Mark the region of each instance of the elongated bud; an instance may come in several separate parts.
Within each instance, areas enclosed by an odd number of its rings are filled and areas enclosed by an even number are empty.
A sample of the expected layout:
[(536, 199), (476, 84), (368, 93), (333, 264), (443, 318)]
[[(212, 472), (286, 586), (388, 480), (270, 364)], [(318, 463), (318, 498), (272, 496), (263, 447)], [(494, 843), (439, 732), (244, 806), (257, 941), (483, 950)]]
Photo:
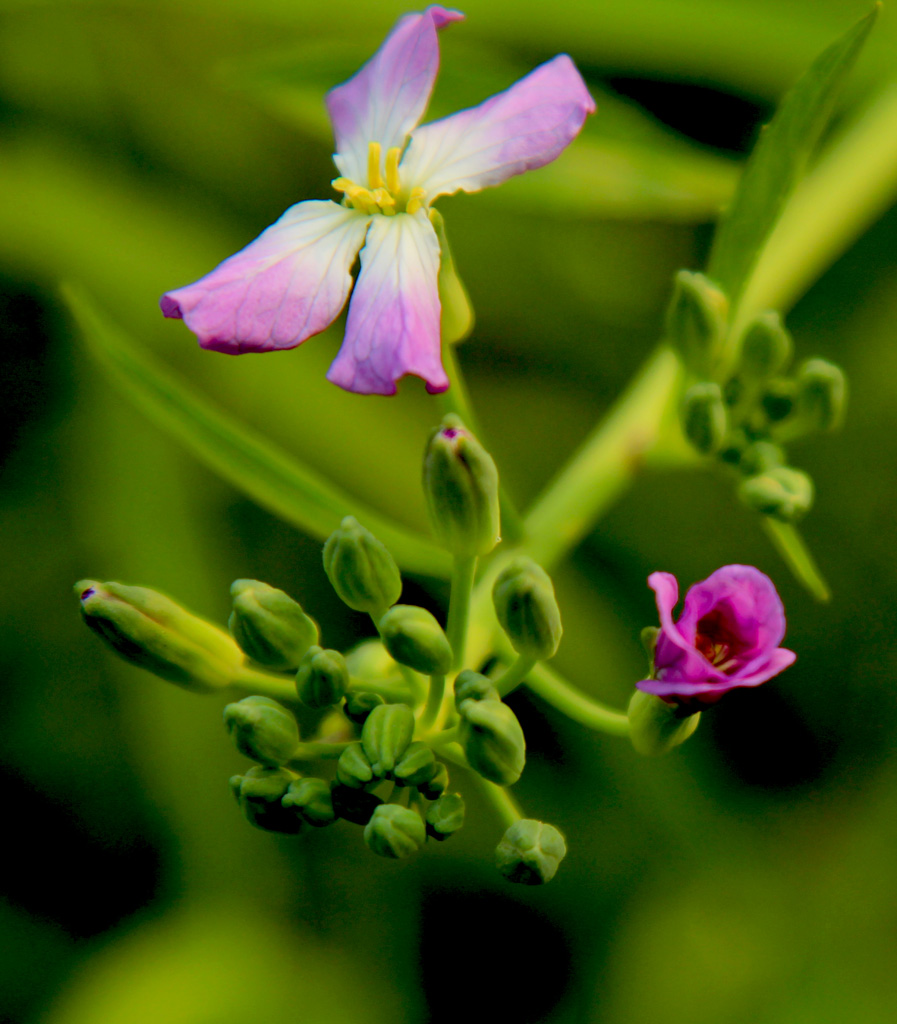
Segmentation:
[(126, 660), (188, 690), (199, 693), (213, 692), (230, 686), (241, 670), (244, 660), (243, 652), (224, 631), (186, 610), (164, 595), (152, 590), (113, 582), (104, 583), (83, 579), (75, 587), (84, 621), (114, 652)]
[(426, 831), (429, 836), (438, 841), (443, 841), (456, 832), (463, 826), (465, 817), (465, 804), (463, 798), (457, 793), (446, 793), (437, 799), (428, 809), (426, 815)]
[(274, 669), (295, 671), (307, 649), (318, 641), (318, 629), (314, 622), (291, 597), (282, 591), (255, 580), (237, 580), (232, 585), (233, 610), (228, 623), (231, 634), (241, 648), (253, 661)]
[(385, 546), (352, 516), (346, 516), (340, 526), (326, 541), (323, 553), (324, 568), (330, 581), (341, 600), (352, 609), (378, 617), (399, 599), (402, 588), (401, 575), (394, 559)]
[(453, 658), (451, 646), (440, 624), (430, 612), (420, 607), (408, 605), (395, 605), (380, 619), (378, 626), (384, 645), (395, 660), (427, 675), (437, 674), (444, 675), (451, 669)]
[(337, 780), (344, 786), (354, 789), (362, 789), (374, 779), (374, 773), (371, 763), (364, 750), (361, 742), (355, 742), (348, 745), (343, 751), (338, 759), (336, 772)]
[(826, 431), (836, 430), (843, 422), (847, 399), (847, 386), (843, 371), (836, 365), (823, 359), (815, 358), (807, 361), (800, 368), (797, 375), (797, 405), (798, 415), (805, 420), (810, 428)]
[(457, 273), (445, 230), (443, 217), (434, 207), (429, 210), (429, 218), (436, 232), (440, 248), (440, 265), (438, 277), (438, 291), (441, 307), (441, 335), (443, 344), (455, 344), (468, 336), (473, 328), (474, 320), (474, 311), (466, 290)]
[(446, 790), (449, 783), (449, 775), (447, 767), (442, 762), (437, 762), (436, 771), (432, 778), (426, 782), (418, 785), (419, 793), (429, 800), (437, 800)]
[(312, 777), (305, 777), (292, 780), (280, 803), (284, 808), (294, 810), (305, 823), (313, 827), (322, 827), (333, 823), (336, 819), (330, 785), (323, 779)]
[(491, 457), (456, 415), (448, 415), (430, 437), (424, 457), (423, 484), (433, 530), (442, 546), (453, 554), (463, 558), (488, 554), (500, 540), (499, 486), (497, 469)]
[(346, 699), (344, 710), (347, 717), (357, 726), (362, 726), (372, 711), (377, 707), (385, 703), (383, 697), (375, 693), (364, 691), (350, 693)]
[(463, 700), (470, 699), (477, 701), (487, 699), (500, 700), (500, 695), (492, 680), (486, 676), (471, 670), (466, 669), (458, 674), (454, 684), (455, 700), (456, 708)]
[(770, 310), (760, 314), (753, 319), (746, 328), (741, 340), (738, 373), (744, 381), (761, 382), (776, 376), (786, 367), (791, 358), (793, 347), (793, 342), (778, 313)]
[(296, 834), (302, 831), (305, 823), (292, 807), (284, 807), (281, 802), (290, 785), (298, 776), (282, 768), (253, 766), (243, 776), (237, 775), (230, 778), (231, 788), (246, 819), (257, 828), (267, 831), (289, 834)]
[(263, 696), (249, 696), (238, 702), (228, 704), (223, 711), (224, 724), (233, 738), (238, 750), (248, 758), (268, 767), (281, 767), (289, 761), (299, 742), (300, 737), (296, 720), (290, 712), (276, 701)]
[(359, 825), (366, 825), (377, 807), (383, 803), (382, 799), (374, 794), (360, 789), (354, 789), (337, 783), (332, 784), (331, 795), (334, 811), (337, 817)]
[(508, 828), (496, 850), (496, 865), (501, 874), (511, 882), (528, 885), (545, 884), (552, 879), (567, 851), (564, 838), (554, 826), (533, 819), (521, 819)]
[(457, 707), (462, 720), (459, 739), (471, 766), (485, 778), (499, 785), (508, 786), (518, 781), (525, 765), (525, 738), (521, 727), (513, 711), (505, 704), (496, 700), (477, 700), (466, 699)]
[(807, 512), (812, 505), (814, 494), (812, 479), (805, 473), (791, 467), (781, 466), (772, 469), (765, 473), (745, 479), (740, 485), (738, 491), (739, 499), (750, 508), (785, 522), (797, 521)]
[(690, 714), (675, 704), (669, 704), (656, 695), (636, 689), (628, 708), (631, 742), (638, 753), (647, 756), (661, 756), (688, 739), (696, 729), (701, 713)]
[(375, 810), (364, 830), (364, 841), (372, 851), (382, 857), (400, 859), (410, 856), (422, 847), (426, 840), (425, 826), (420, 816), (409, 808), (394, 804), (381, 804)]
[(719, 384), (712, 382), (700, 382), (687, 389), (682, 401), (681, 418), (683, 433), (696, 450), (702, 454), (713, 454), (721, 448), (728, 432), (728, 415)]
[(675, 275), (674, 293), (667, 313), (667, 331), (669, 339), (679, 351), (686, 366), (699, 376), (709, 376), (723, 340), (728, 312), (728, 301), (720, 289), (701, 273), (682, 270)]
[(364, 723), (361, 740), (365, 752), (376, 776), (383, 777), (391, 774), (412, 740), (415, 722), (411, 708), (404, 704), (385, 704), (374, 709)]
[(493, 587), (493, 603), (500, 624), (518, 653), (539, 660), (549, 659), (556, 653), (562, 634), (561, 618), (551, 579), (539, 565), (527, 558), (517, 558), (497, 578)]
[(296, 677), (296, 686), (299, 699), (308, 707), (319, 709), (338, 703), (349, 691), (349, 674), (344, 656), (338, 651), (312, 646), (306, 653), (299, 666)]
[(425, 742), (417, 741), (409, 745), (396, 765), (394, 775), (396, 783), (401, 786), (420, 786), (429, 782), (437, 774), (438, 764), (433, 751)]

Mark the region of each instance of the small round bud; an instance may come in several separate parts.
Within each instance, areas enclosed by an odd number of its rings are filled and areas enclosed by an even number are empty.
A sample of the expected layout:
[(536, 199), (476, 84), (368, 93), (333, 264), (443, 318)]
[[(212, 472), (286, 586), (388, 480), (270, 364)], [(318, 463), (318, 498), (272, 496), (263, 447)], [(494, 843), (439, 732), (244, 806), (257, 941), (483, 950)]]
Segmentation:
[(760, 475), (776, 468), (784, 465), (786, 457), (784, 450), (776, 443), (764, 440), (752, 442), (742, 453), (738, 468), (747, 476), (753, 476)]
[(402, 588), (401, 574), (395, 560), (383, 543), (351, 516), (346, 516), (340, 526), (326, 541), (323, 553), (325, 571), (334, 589), (343, 602), (354, 610), (378, 617), (399, 599)]
[(354, 789), (362, 789), (374, 779), (374, 773), (369, 759), (366, 755), (361, 742), (355, 742), (348, 745), (342, 752), (338, 760), (336, 772), (337, 780), (344, 786)]
[(312, 777), (305, 777), (292, 780), (281, 801), (282, 807), (295, 810), (304, 822), (313, 827), (322, 827), (332, 823), (336, 820), (330, 785), (323, 779)]
[(334, 811), (337, 817), (359, 825), (366, 825), (377, 807), (383, 803), (380, 797), (360, 789), (354, 789), (335, 782), (331, 788), (331, 795)]
[(446, 793), (438, 798), (428, 809), (426, 815), (426, 831), (429, 836), (438, 841), (443, 841), (462, 827), (465, 817), (465, 804), (463, 798), (458, 794), (454, 793), (450, 794)]
[(770, 310), (760, 314), (753, 319), (746, 328), (741, 340), (738, 372), (740, 377), (751, 382), (761, 382), (777, 375), (786, 367), (791, 357), (793, 346), (790, 334), (784, 326), (778, 313)]
[(728, 432), (728, 415), (719, 384), (712, 382), (700, 382), (687, 389), (683, 398), (681, 413), (681, 421), (684, 434), (695, 449), (702, 454), (713, 454), (721, 448)]
[(539, 565), (527, 558), (517, 558), (497, 577), (492, 591), (495, 610), (500, 624), (518, 653), (539, 660), (549, 659), (556, 653), (562, 636), (561, 618), (551, 579)]
[(456, 708), (464, 700), (469, 699), (478, 701), (487, 699), (500, 700), (500, 695), (492, 680), (486, 676), (469, 669), (465, 669), (459, 673), (454, 683), (455, 701)]
[(364, 691), (350, 693), (347, 697), (344, 706), (345, 715), (356, 725), (362, 726), (372, 711), (379, 706), (385, 704), (384, 698), (378, 694)]
[(802, 517), (812, 505), (814, 494), (812, 479), (805, 473), (791, 467), (781, 466), (772, 469), (765, 473), (744, 480), (739, 487), (738, 492), (739, 499), (750, 508), (785, 522), (793, 522)]
[(445, 416), (441, 425), (431, 434), (425, 453), (423, 475), (424, 490), (433, 530), (442, 546), (453, 554), (464, 558), (488, 554), (500, 541), (499, 487), (497, 469), (491, 457), (456, 415)]
[(525, 765), (525, 737), (514, 712), (506, 704), (496, 700), (477, 700), (466, 699), (457, 707), (462, 720), (459, 738), (471, 767), (485, 778), (499, 785), (508, 786), (518, 781)]
[(496, 850), (496, 864), (501, 874), (509, 881), (527, 885), (535, 885), (547, 883), (553, 878), (561, 861), (566, 855), (566, 844), (560, 832), (552, 825), (530, 819), (521, 819), (508, 828)]
[(312, 646), (306, 653), (299, 666), (296, 676), (296, 686), (299, 699), (308, 707), (319, 709), (338, 703), (345, 696), (349, 689), (349, 674), (344, 656), (338, 651)]
[(365, 827), (364, 834), (364, 841), (372, 851), (382, 857), (397, 859), (408, 857), (422, 847), (426, 839), (425, 826), (419, 815), (411, 809), (394, 804), (381, 804), (376, 809)]
[(408, 605), (395, 605), (380, 619), (378, 626), (384, 645), (395, 660), (427, 675), (437, 674), (443, 675), (451, 669), (453, 657), (451, 646), (440, 624), (430, 612), (420, 607)]
[(807, 361), (800, 368), (797, 375), (797, 407), (799, 416), (806, 421), (811, 428), (826, 431), (836, 430), (842, 423), (846, 409), (847, 397), (847, 386), (843, 371), (836, 365), (823, 359), (815, 358)]
[(288, 762), (300, 741), (298, 726), (296, 720), (290, 712), (275, 700), (262, 696), (250, 696), (224, 707), (223, 717), (226, 728), (234, 740), (238, 750), (246, 757), (268, 767), (280, 767)]
[(295, 671), (308, 648), (318, 640), (318, 627), (295, 600), (281, 590), (255, 580), (237, 580), (231, 586), (233, 610), (228, 623), (230, 633), (242, 649), (253, 661), (276, 670)]
[(75, 588), (84, 622), (105, 644), (126, 661), (193, 692), (206, 693), (226, 688), (233, 683), (244, 663), (243, 652), (224, 631), (186, 610), (164, 595), (153, 590), (116, 583), (81, 580)]
[(398, 683), (403, 679), (398, 665), (379, 640), (370, 639), (361, 642), (345, 654), (346, 662), (354, 686), (357, 682), (374, 684), (381, 683)]
[(230, 785), (247, 821), (261, 830), (295, 835), (303, 830), (304, 822), (293, 808), (282, 806), (281, 802), (290, 785), (297, 777), (286, 769), (255, 766), (247, 771), (245, 775), (231, 777)]
[(432, 778), (418, 786), (419, 793), (429, 800), (437, 800), (446, 790), (449, 783), (449, 775), (447, 767), (442, 762), (437, 762), (436, 771)]
[(413, 735), (415, 723), (414, 715), (410, 707), (404, 704), (385, 704), (375, 708), (366, 719), (362, 731), (361, 742), (375, 775), (380, 778), (390, 775), (410, 744)]
[(656, 695), (637, 689), (630, 701), (628, 712), (631, 742), (638, 753), (647, 756), (661, 756), (688, 739), (696, 729), (701, 713), (687, 714), (681, 707), (666, 702)]
[(705, 375), (710, 373), (720, 348), (724, 335), (728, 310), (728, 301), (722, 291), (703, 274), (681, 270), (675, 276), (674, 292), (667, 314), (667, 333), (670, 340), (680, 353), (686, 366), (696, 374)]
[(410, 744), (395, 767), (394, 774), (396, 783), (401, 786), (420, 786), (426, 784), (436, 775), (438, 766), (434, 752), (426, 743), (419, 741)]

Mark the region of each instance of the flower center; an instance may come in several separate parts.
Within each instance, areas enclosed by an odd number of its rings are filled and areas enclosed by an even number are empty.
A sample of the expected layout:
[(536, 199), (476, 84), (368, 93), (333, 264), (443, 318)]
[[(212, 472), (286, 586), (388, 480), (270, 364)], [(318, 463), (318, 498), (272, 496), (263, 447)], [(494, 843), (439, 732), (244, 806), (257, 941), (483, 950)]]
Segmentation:
[(334, 189), (343, 193), (343, 204), (366, 214), (380, 214), (391, 216), (399, 212), (415, 213), (423, 207), (424, 189), (415, 187), (407, 195), (402, 192), (399, 174), (400, 147), (393, 147), (387, 150), (385, 161), (385, 178), (381, 157), (381, 145), (377, 142), (370, 142), (368, 151), (367, 188), (345, 177), (338, 177), (331, 182)]
[(697, 650), (706, 657), (710, 663), (724, 672), (736, 666), (738, 662), (738, 655), (742, 652), (744, 644), (733, 631), (730, 624), (720, 612), (712, 612), (699, 621), (694, 642)]

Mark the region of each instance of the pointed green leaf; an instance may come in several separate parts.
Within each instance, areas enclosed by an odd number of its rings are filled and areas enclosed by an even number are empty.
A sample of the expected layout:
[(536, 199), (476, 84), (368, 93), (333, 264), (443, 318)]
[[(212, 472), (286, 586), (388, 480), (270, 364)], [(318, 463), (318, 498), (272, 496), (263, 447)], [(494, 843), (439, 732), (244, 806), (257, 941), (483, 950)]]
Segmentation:
[(805, 171), (806, 165), (830, 118), (840, 87), (853, 65), (877, 16), (877, 5), (870, 13), (821, 54), (783, 100), (771, 123), (765, 128), (749, 160), (732, 202), (717, 232), (707, 272), (728, 294), (733, 305), (744, 288), (762, 247), (775, 225), (785, 203)]
[(800, 534), (794, 526), (764, 515), (762, 521), (765, 529), (779, 553), (795, 577), (818, 601), (825, 602), (831, 598), (830, 590)]
[(146, 353), (99, 312), (85, 291), (67, 284), (61, 289), (91, 353), (115, 385), (160, 427), (186, 446), (201, 461), (263, 506), (313, 536), (324, 540), (349, 513), (356, 516), (388, 547), (401, 566), (410, 571), (438, 577), (450, 575), (449, 558), (431, 543), (367, 508), (327, 480), (191, 390)]

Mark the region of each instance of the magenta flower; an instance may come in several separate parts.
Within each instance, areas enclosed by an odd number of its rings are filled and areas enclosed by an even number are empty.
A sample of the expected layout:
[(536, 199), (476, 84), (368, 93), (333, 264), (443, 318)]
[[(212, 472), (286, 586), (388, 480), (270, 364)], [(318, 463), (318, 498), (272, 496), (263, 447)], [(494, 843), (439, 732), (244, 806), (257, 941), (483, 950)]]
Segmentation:
[(723, 567), (689, 589), (680, 618), (674, 623), (671, 615), (678, 600), (678, 585), (674, 575), (657, 571), (648, 577), (648, 584), (655, 592), (661, 626), (657, 637), (652, 678), (636, 683), (639, 689), (659, 696), (669, 703), (713, 704), (731, 688), (760, 685), (795, 662), (795, 652), (779, 647), (785, 632), (784, 608), (771, 579), (752, 566), (730, 565)]
[(343, 344), (327, 375), (334, 384), (358, 393), (395, 394), (397, 380), (409, 373), (424, 379), (430, 392), (444, 392), (450, 384), (441, 362), (440, 305), (437, 283), (441, 249), (428, 213), (435, 198), (462, 190), (472, 193), (553, 161), (579, 132), (594, 104), (570, 57), (561, 54), (479, 106), (420, 127), (438, 70), (437, 30), (464, 17), (460, 12), (432, 5), (422, 13), (403, 16), (373, 58), (349, 80), (328, 93), (327, 104), (337, 144), (334, 161), (341, 175), (333, 183), (343, 202), (305, 201), (291, 207), (254, 241), (197, 282), (164, 295), (160, 303), (164, 316), (182, 318), (204, 348), (235, 354), (293, 348), (331, 324), (342, 310), (353, 284), (350, 271), (360, 250), (360, 270), (351, 299)]

